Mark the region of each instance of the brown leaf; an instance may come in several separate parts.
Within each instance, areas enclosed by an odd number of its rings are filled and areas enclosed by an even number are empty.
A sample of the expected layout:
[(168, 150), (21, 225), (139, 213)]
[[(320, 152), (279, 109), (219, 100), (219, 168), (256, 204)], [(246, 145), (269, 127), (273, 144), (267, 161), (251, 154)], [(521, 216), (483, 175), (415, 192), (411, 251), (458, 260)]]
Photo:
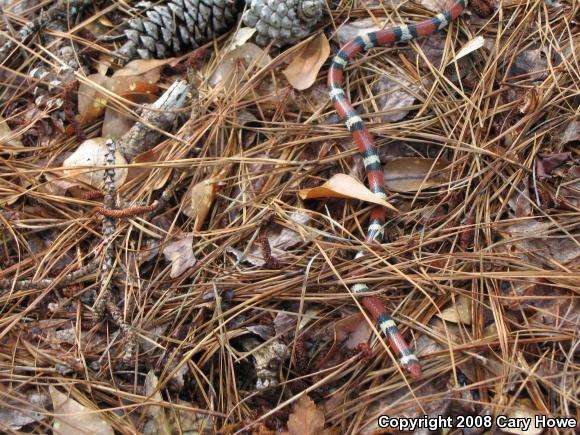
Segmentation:
[(472, 324), (471, 304), (470, 299), (462, 295), (458, 295), (455, 299), (451, 301), (448, 307), (441, 311), (437, 316), (442, 319), (454, 323), (462, 323), (468, 325)]
[(171, 262), (172, 265), (170, 275), (171, 278), (175, 278), (183, 273), (188, 269), (194, 266), (197, 261), (193, 252), (193, 236), (188, 236), (181, 239), (170, 242), (163, 250), (163, 254), (167, 261)]
[[(103, 185), (104, 169), (95, 170), (91, 167), (101, 167), (106, 165), (106, 157), (108, 150), (106, 143), (106, 138), (99, 137), (86, 140), (78, 147), (76, 151), (65, 160), (63, 164), (65, 175), (96, 187)], [(115, 185), (118, 187), (123, 184), (127, 176), (127, 167), (117, 167), (115, 170)], [(121, 166), (128, 164), (123, 156), (118, 149), (115, 154), (115, 166)]]
[[(0, 151), (9, 151), (17, 151), (21, 148), (23, 148), (23, 145), (20, 139), (18, 134), (16, 134), (11, 130), (6, 121), (1, 115), (0, 118)], [(12, 149), (15, 148), (15, 150)]]
[(540, 180), (548, 177), (551, 175), (552, 171), (571, 159), (571, 154), (566, 152), (567, 153), (561, 153), (553, 154), (541, 157), (536, 160), (536, 167), (537, 175)]
[(81, 123), (86, 123), (102, 116), (105, 110), (109, 96), (102, 92), (102, 88), (109, 89), (110, 85), (110, 78), (97, 73), (88, 76), (87, 79), (88, 83), (82, 82), (80, 83), (78, 91), (78, 112)]
[(338, 321), (334, 324), (335, 342), (343, 343), (349, 349), (354, 349), (361, 343), (367, 343), (372, 333), (372, 329), (362, 313), (356, 313)]
[(169, 65), (174, 66), (179, 62), (179, 58), (170, 58), (166, 59), (140, 59), (132, 60), (123, 67), (115, 72), (114, 77), (127, 76), (140, 76), (148, 80), (151, 80), (155, 82), (159, 79), (160, 69), (162, 66)]
[(190, 203), (183, 208), (183, 213), (194, 220), (194, 230), (198, 231), (202, 226), (215, 198), (217, 180), (210, 178), (210, 179), (202, 181), (193, 186), (188, 194), (189, 198), (191, 199)]
[(309, 88), (315, 81), (322, 66), (328, 58), (330, 53), (330, 45), (324, 33), (321, 33), (306, 44), (295, 56), (289, 65), (283, 71), (283, 73), (291, 85), (298, 90), (303, 90)]
[[(267, 238), (271, 249), (271, 256), (278, 260), (282, 259), (287, 256), (286, 251), (300, 243), (303, 242), (302, 236), (295, 230), (278, 225), (273, 225), (265, 231), (263, 237)], [(263, 266), (266, 262), (263, 255), (263, 250), (261, 246), (254, 246), (244, 257), (243, 252), (227, 246), (226, 251), (235, 255), (239, 261), (246, 261), (257, 266)], [(299, 212), (295, 212), (290, 216), (290, 220), (300, 225), (307, 223), (310, 219), (309, 215)]]
[(536, 88), (530, 88), (525, 94), (523, 98), (523, 103), (519, 110), (520, 114), (528, 114), (532, 113), (536, 110), (539, 103), (540, 97), (540, 91)]
[(299, 196), (303, 199), (330, 198), (336, 198), (355, 199), (372, 203), (386, 207), (392, 210), (396, 210), (391, 204), (375, 195), (363, 184), (351, 176), (344, 174), (336, 174), (321, 186), (309, 189), (304, 189), (299, 192)]
[(542, 267), (544, 263), (552, 265), (554, 261), (560, 264), (566, 264), (572, 262), (580, 256), (580, 248), (577, 241), (569, 236), (552, 234), (555, 229), (551, 222), (540, 222), (534, 219), (528, 219), (506, 227), (506, 232), (511, 236), (511, 240), (507, 240), (510, 253), (529, 263)]
[(288, 430), (291, 435), (320, 435), (320, 432), (324, 430), (325, 419), (324, 414), (307, 395), (303, 395), (295, 402), (292, 415), (291, 413), (288, 420)]
[(485, 45), (485, 39), (481, 36), (476, 36), (476, 37), (467, 42), (463, 46), (456, 54), (453, 61), (456, 61), (463, 57), (464, 57), (476, 50), (477, 50)]
[(373, 92), (378, 103), (381, 112), (386, 112), (380, 115), (382, 121), (389, 123), (400, 121), (408, 114), (416, 98), (416, 95), (420, 89), (418, 85), (410, 81), (406, 76), (395, 70), (390, 70), (388, 76), (382, 76), (380, 80), (373, 86)]
[(227, 90), (236, 84), (234, 80), (230, 80), (234, 73), (239, 62), (242, 61), (246, 63), (246, 66), (253, 65), (259, 68), (266, 66), (272, 59), (262, 48), (252, 43), (246, 43), (242, 45), (226, 54), (217, 65), (216, 69), (209, 79), (209, 84), (214, 87), (223, 82)]
[(114, 435), (114, 431), (109, 423), (103, 418), (101, 413), (97, 413), (90, 409), (82, 405), (70, 397), (58, 391), (54, 386), (50, 385), (49, 392), (52, 399), (54, 411), (54, 415), (53, 432), (62, 435), (77, 435), (81, 434), (102, 435)]
[(398, 192), (410, 192), (437, 186), (444, 184), (447, 180), (448, 170), (448, 163), (443, 161), (434, 159), (408, 158), (401, 158), (390, 161), (384, 166), (385, 178), (385, 186), (389, 189)]
[[(169, 435), (172, 433), (170, 425), (163, 407), (158, 405), (152, 405), (146, 408), (149, 419), (146, 423), (143, 431), (145, 435), (154, 434), (165, 435)], [(147, 374), (144, 384), (146, 396), (151, 398), (156, 401), (162, 402), (163, 400), (162, 396), (157, 387), (158, 383), (158, 379), (153, 370), (150, 370)]]
[[(120, 138), (124, 134), (135, 124), (135, 119), (130, 113), (126, 113), (116, 108), (108, 106), (106, 109), (102, 129), (101, 136), (116, 139)], [(147, 93), (135, 93), (133, 94), (125, 94), (125, 98), (138, 104), (149, 104), (155, 102), (158, 96)]]

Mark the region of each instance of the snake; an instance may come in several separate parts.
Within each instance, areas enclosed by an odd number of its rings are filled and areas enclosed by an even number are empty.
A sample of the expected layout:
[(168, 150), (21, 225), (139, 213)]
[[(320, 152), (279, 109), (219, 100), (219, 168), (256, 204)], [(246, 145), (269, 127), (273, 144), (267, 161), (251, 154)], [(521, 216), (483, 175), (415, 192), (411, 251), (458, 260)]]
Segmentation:
[[(417, 24), (401, 25), (359, 35), (341, 47), (332, 59), (328, 74), (329, 95), (337, 113), (344, 121), (362, 157), (370, 190), (374, 195), (382, 200), (387, 200), (384, 181), (384, 175), (373, 137), (360, 116), (350, 102), (344, 87), (344, 73), (349, 60), (361, 53), (373, 48), (410, 40), (416, 37), (427, 37), (435, 32), (443, 29), (460, 15), (467, 5), (468, 0), (456, 0), (447, 10)], [(419, 379), (423, 376), (420, 361), (408, 345), (399, 330), (396, 323), (378, 297), (364, 294), (370, 290), (364, 282), (358, 282), (349, 287), (353, 294), (362, 296), (362, 305), (366, 308), (377, 323), (378, 327), (398, 356), (400, 364), (413, 379)], [(371, 209), (365, 244), (378, 243), (383, 242), (386, 211), (384, 206), (376, 206)], [(361, 249), (355, 256), (355, 261), (367, 253)]]

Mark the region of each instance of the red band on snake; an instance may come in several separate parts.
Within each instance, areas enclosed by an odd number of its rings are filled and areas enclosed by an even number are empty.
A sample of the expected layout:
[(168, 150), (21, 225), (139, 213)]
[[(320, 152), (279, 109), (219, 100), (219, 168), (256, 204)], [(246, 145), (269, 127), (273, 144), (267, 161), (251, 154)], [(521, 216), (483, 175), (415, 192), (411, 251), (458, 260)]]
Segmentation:
[[(328, 82), (330, 95), (339, 116), (344, 119), (345, 123), (360, 151), (366, 171), (370, 190), (381, 199), (386, 199), (383, 170), (375, 147), (373, 138), (361, 118), (353, 108), (343, 88), (345, 67), (350, 59), (362, 52), (371, 48), (409, 40), (419, 36), (428, 36), (436, 31), (444, 28), (460, 14), (466, 6), (468, 0), (457, 0), (448, 10), (417, 24), (399, 26), (365, 34), (357, 37), (343, 46), (333, 59), (328, 74)], [(378, 323), (379, 328), (388, 339), (398, 356), (401, 364), (414, 380), (422, 376), (419, 360), (410, 349), (398, 329), (395, 322), (387, 312), (381, 301), (376, 296), (364, 296), (362, 300), (363, 305)], [(385, 208), (379, 206), (373, 208), (367, 233), (366, 243), (381, 242), (383, 238), (385, 219)], [(355, 294), (366, 293), (369, 289), (365, 283), (356, 283), (350, 288)], [(366, 254), (364, 251), (358, 251), (355, 260)]]

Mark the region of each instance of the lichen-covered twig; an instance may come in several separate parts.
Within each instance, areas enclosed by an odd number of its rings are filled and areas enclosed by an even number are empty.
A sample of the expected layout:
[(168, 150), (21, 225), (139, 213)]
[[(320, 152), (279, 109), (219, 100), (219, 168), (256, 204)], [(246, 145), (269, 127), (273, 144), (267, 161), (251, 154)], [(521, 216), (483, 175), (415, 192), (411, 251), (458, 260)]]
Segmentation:
[[(95, 310), (99, 318), (103, 318), (105, 314), (107, 302), (111, 297), (110, 284), (115, 256), (115, 252), (113, 240), (116, 229), (116, 222), (113, 217), (103, 216), (103, 229), (104, 257), (101, 268), (101, 278), (100, 291), (95, 306)], [(109, 138), (106, 143), (108, 150), (106, 157), (106, 161), (107, 167), (104, 172), (104, 182), (105, 186), (104, 199), (104, 208), (115, 211), (116, 207), (115, 194), (116, 196), (115, 179), (115, 170), (114, 168), (115, 162), (116, 142)]]
[[(131, 362), (136, 344), (136, 340), (133, 332), (129, 324), (125, 322), (123, 314), (117, 305), (111, 287), (111, 281), (114, 275), (115, 251), (114, 237), (116, 232), (116, 220), (117, 216), (113, 215), (103, 214), (103, 233), (105, 249), (101, 270), (101, 278), (100, 291), (95, 306), (95, 312), (100, 319), (104, 318), (106, 312), (108, 313), (113, 321), (119, 328), (127, 343), (124, 349), (122, 359), (124, 364)], [(115, 164), (116, 142), (109, 138), (106, 143), (108, 150), (106, 158), (106, 168), (104, 172), (104, 182), (105, 186), (104, 197), (104, 209), (111, 211), (116, 211), (116, 207)]]
[(3, 293), (12, 289), (18, 291), (47, 288), (51, 285), (56, 288), (62, 288), (90, 274), (97, 269), (98, 263), (98, 259), (94, 259), (86, 265), (77, 270), (70, 273), (61, 278), (48, 278), (37, 280), (27, 279), (16, 281), (9, 279), (0, 279), (0, 292)]

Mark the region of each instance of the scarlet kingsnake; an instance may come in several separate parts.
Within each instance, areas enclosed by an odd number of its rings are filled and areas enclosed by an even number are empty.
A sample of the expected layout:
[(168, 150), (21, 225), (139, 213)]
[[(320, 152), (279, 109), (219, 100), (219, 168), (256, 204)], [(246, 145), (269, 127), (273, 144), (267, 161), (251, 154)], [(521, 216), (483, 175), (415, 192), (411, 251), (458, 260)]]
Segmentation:
[[(448, 10), (418, 24), (403, 25), (365, 34), (357, 37), (343, 46), (333, 58), (328, 74), (329, 93), (338, 114), (343, 119), (362, 155), (370, 189), (379, 198), (386, 199), (383, 170), (371, 135), (360, 117), (351, 105), (343, 88), (344, 70), (349, 60), (358, 54), (371, 48), (408, 40), (418, 36), (427, 36), (446, 27), (449, 23), (459, 16), (467, 4), (468, 0), (457, 0)], [(397, 353), (401, 364), (413, 378), (418, 379), (422, 376), (419, 360), (410, 349), (399, 331), (394, 321), (378, 298), (373, 296), (365, 296), (362, 300), (363, 305), (377, 321), (379, 327)], [(372, 208), (366, 243), (382, 241), (384, 232), (385, 208), (379, 206)], [(369, 289), (365, 283), (357, 283), (350, 288), (354, 294), (366, 293)], [(365, 251), (359, 251), (355, 257), (357, 259), (365, 255)]]

